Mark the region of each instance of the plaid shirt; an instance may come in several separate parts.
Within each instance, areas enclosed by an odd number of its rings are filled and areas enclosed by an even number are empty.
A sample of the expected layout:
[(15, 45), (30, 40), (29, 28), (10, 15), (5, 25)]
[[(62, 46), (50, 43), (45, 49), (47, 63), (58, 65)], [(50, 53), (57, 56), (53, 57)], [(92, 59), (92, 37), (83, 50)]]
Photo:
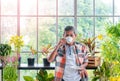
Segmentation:
[[(63, 77), (64, 71), (66, 60), (66, 56), (65, 52), (66, 54), (66, 50), (65, 46), (61, 46), (59, 50), (58, 51), (58, 55), (56, 57), (55, 62), (56, 60), (55, 74), (55, 81), (61, 81)], [(88, 62), (87, 55), (87, 51), (85, 46), (84, 45), (75, 43), (74, 46), (74, 50), (73, 48), (75, 55), (76, 63), (79, 67), (80, 66), (86, 62)], [(79, 69), (78, 72), (80, 72)]]

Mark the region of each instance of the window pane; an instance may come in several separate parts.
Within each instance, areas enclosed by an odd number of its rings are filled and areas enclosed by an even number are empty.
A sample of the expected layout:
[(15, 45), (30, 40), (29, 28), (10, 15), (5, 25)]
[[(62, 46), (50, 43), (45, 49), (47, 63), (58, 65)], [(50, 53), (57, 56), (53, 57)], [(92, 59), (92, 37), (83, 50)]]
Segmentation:
[(77, 0), (77, 14), (80, 15), (93, 15), (93, 0)]
[(96, 17), (95, 20), (95, 34), (96, 36), (100, 34), (106, 35), (105, 26), (105, 25), (109, 23), (113, 23), (113, 20), (112, 19), (114, 18), (110, 17)]
[(120, 15), (120, 0), (114, 0), (115, 2), (115, 8), (114, 6), (115, 11), (115, 15)]
[[(102, 34), (104, 38), (103, 39), (105, 38), (106, 34), (105, 28), (106, 24), (110, 24), (111, 23), (112, 25), (113, 21), (112, 23), (113, 20), (112, 19), (114, 18), (110, 17), (96, 17), (95, 20), (95, 36), (97, 36), (101, 34)], [(96, 39), (95, 42), (96, 43), (95, 46), (96, 44), (95, 51), (101, 52), (100, 51), (102, 50), (100, 48), (103, 41), (99, 39)], [(99, 55), (101, 54), (96, 54)]]
[(39, 15), (55, 15), (56, 13), (56, 0), (41, 0), (43, 1), (39, 0), (39, 4), (38, 2), (39, 6)]
[(36, 45), (37, 37), (36, 39), (37, 35), (36, 37), (37, 31), (36, 22), (36, 18), (32, 17), (21, 17), (20, 20), (20, 34), (23, 35), (23, 40), (24, 38), (25, 45), (22, 50), (26, 51), (30, 50), (28, 46), (34, 46), (32, 47), (36, 49)]
[(74, 18), (72, 17), (59, 17), (58, 20), (58, 35), (59, 39), (63, 37), (64, 28), (69, 25), (70, 26), (74, 26)]
[(113, 13), (113, 7), (112, 2), (114, 1), (110, 0), (96, 0), (95, 3), (95, 14), (98, 15), (112, 15)]
[(16, 35), (17, 33), (17, 18), (15, 17), (2, 17), (1, 20), (1, 28), (2, 26), (1, 31), (1, 35), (2, 33), (1, 38), (1, 42), (4, 43), (6, 42), (7, 44), (7, 42), (11, 36), (12, 35)]
[(46, 57), (41, 54), (43, 53), (39, 53), (38, 56), (38, 64), (43, 64), (43, 58)]
[(77, 23), (77, 25), (78, 33), (82, 34), (83, 37), (92, 37), (94, 33), (93, 26), (93, 18), (91, 17), (78, 17), (77, 20), (78, 18)]
[(1, 5), (0, 3), (1, 7), (1, 14), (4, 15), (17, 15), (17, 0), (1, 0)]
[(55, 44), (56, 42), (56, 22), (54, 17), (44, 17), (46, 18), (40, 17), (39, 20), (39, 26), (38, 39), (38, 44), (39, 48), (38, 46), (39, 49), (39, 51), (42, 46), (50, 43)]
[(37, 11), (37, 0), (20, 0), (20, 11), (21, 15), (36, 15)]
[(114, 18), (115, 24), (120, 23), (120, 17), (116, 17)]
[(74, 13), (74, 0), (58, 0), (58, 14), (61, 15), (73, 15)]
[(30, 76), (35, 79), (36, 79), (37, 70), (20, 70), (20, 81), (25, 81), (23, 77), (24, 76)]

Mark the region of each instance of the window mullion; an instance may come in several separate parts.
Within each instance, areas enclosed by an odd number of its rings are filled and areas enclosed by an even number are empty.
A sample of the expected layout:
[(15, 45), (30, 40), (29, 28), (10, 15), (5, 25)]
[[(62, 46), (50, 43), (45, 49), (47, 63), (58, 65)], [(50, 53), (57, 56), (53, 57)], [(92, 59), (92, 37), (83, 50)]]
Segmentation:
[(114, 2), (116, 0), (113, 0), (113, 23), (114, 25), (114, 20), (115, 18), (114, 19), (115, 9), (114, 11), (115, 7)]
[(93, 36), (95, 36), (95, 17), (96, 19), (95, 12), (95, 0), (93, 0)]
[(18, 0), (17, 5), (17, 35), (20, 35), (20, 0)]
[(1, 0), (0, 1), (0, 44), (1, 42)]
[(74, 0), (74, 24), (76, 31), (77, 29), (77, 0)]
[(58, 0), (56, 0), (56, 43), (58, 43)]

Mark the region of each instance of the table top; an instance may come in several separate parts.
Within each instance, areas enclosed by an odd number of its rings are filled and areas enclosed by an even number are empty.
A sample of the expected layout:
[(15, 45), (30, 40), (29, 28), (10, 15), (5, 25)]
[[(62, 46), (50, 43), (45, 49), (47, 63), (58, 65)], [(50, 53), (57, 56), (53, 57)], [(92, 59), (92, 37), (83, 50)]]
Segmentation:
[[(37, 70), (41, 69), (54, 70), (55, 68), (55, 64), (51, 64), (50, 66), (45, 66), (42, 64), (36, 64), (33, 66), (28, 66), (28, 64), (19, 64), (21, 65), (17, 68), (20, 70), (26, 70), (24, 69), (29, 70)], [(94, 69), (97, 69), (97, 67), (86, 67), (86, 69), (92, 69), (90, 70)], [(0, 63), (0, 69), (4, 68), (2, 67)]]

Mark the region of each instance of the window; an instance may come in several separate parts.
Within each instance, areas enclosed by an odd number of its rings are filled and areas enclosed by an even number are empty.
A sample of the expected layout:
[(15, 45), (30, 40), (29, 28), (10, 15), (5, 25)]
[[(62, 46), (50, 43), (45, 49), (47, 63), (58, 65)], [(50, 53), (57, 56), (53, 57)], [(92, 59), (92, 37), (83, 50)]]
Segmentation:
[[(110, 22), (114, 24), (115, 23), (119, 22), (120, 18), (120, 4), (119, 6), (120, 1), (118, 0), (71, 0), (0, 0), (0, 43), (6, 43), (11, 35), (16, 35), (16, 34), (25, 36), (24, 37), (25, 45), (22, 50), (21, 54), (22, 58), (22, 63), (27, 63), (27, 59), (26, 59), (29, 55), (30, 51), (27, 45), (32, 46), (39, 52), (35, 62), (40, 64), (41, 62), (42, 64), (42, 56), (40, 52), (42, 45), (47, 45), (45, 44), (51, 43), (54, 45), (57, 43), (60, 38), (62, 38), (63, 30), (65, 26), (70, 25), (75, 26), (76, 30), (77, 28), (78, 33), (80, 33), (85, 37), (91, 37), (95, 36), (99, 34), (104, 34), (105, 36), (105, 24)], [(24, 76), (24, 72), (29, 72), (27, 71), (20, 71), (21, 78), (23, 74)], [(19, 80), (22, 81), (23, 81), (23, 78)]]

